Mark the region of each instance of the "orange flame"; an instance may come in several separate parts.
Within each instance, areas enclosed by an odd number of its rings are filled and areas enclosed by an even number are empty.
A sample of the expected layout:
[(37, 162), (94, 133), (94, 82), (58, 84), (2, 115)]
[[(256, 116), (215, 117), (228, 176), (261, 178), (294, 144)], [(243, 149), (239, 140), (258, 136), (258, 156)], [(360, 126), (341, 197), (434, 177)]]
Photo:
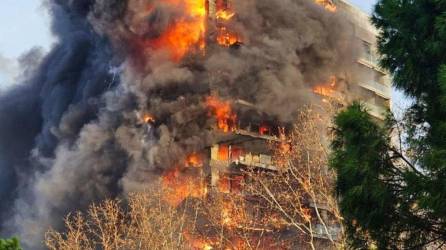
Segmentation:
[(156, 121), (154, 117), (152, 115), (146, 114), (143, 116), (143, 122), (146, 123), (154, 123)]
[(236, 44), (236, 43), (240, 42), (240, 40), (238, 36), (235, 32), (232, 32), (225, 27), (221, 27), (218, 29), (217, 42), (218, 44), (222, 46), (229, 47)]
[(194, 235), (193, 235), (186, 230), (186, 231), (183, 232), (183, 235), (190, 246), (193, 250), (210, 250), (214, 249), (209, 241), (210, 240), (206, 240), (198, 236)]
[(218, 160), (227, 161), (229, 160), (229, 146), (227, 145), (220, 145), (218, 149)]
[(220, 174), (217, 184), (218, 191), (221, 193), (225, 193), (227, 194), (231, 193), (234, 194), (238, 194), (242, 193), (243, 187), (245, 183), (245, 177), (242, 175), (236, 175)]
[[(221, 202), (218, 202), (221, 212), (220, 216), (221, 224), (231, 229), (232, 228), (242, 227), (248, 223), (249, 223), (250, 219), (247, 212), (247, 208), (243, 202), (239, 202), (233, 199), (222, 199)], [(245, 247), (241, 249), (246, 249)]]
[(331, 75), (330, 80), (328, 83), (321, 84), (314, 87), (313, 88), (313, 92), (316, 94), (327, 97), (334, 97), (335, 93), (336, 85), (336, 77)]
[(217, 36), (216, 40), (218, 44), (222, 46), (229, 47), (236, 44), (241, 41), (241, 40), (238, 34), (228, 29), (228, 22), (230, 22), (235, 15), (234, 11), (230, 10), (229, 6), (220, 3), (216, 5), (218, 9), (215, 15), (217, 22)]
[(327, 10), (331, 12), (336, 12), (337, 8), (335, 4), (334, 4), (332, 0), (315, 0), (316, 3), (321, 5)]
[(216, 18), (220, 20), (227, 20), (225, 21), (232, 19), (235, 15), (235, 13), (229, 10), (227, 10), (221, 9), (223, 10), (218, 10), (216, 13)]
[(281, 127), (279, 127), (279, 136), (278, 149), (275, 156), (275, 162), (278, 167), (283, 168), (287, 168), (287, 167), (289, 156), (292, 152), (292, 146), (288, 137), (285, 131), (285, 128)]
[(185, 163), (186, 166), (192, 167), (196, 167), (196, 168), (204, 166), (203, 165), (203, 161), (201, 157), (201, 156), (196, 153), (192, 153), (191, 155), (187, 156)]
[(175, 169), (167, 171), (162, 178), (162, 182), (164, 190), (164, 196), (165, 201), (173, 207), (176, 207), (187, 198), (190, 197), (201, 198), (205, 196), (207, 192), (207, 189), (205, 184), (201, 177), (194, 174), (188, 173), (183, 171), (179, 168), (175, 168)]
[[(192, 169), (198, 169), (203, 167), (203, 161), (200, 155), (194, 153), (186, 157), (184, 164), (184, 166), (178, 166), (170, 170), (167, 170), (162, 177), (162, 184), (164, 191), (164, 198), (167, 203), (174, 207), (176, 207), (184, 200), (189, 197), (202, 198), (207, 194), (207, 188), (204, 180), (202, 176), (200, 171), (194, 170)], [(188, 171), (190, 169), (193, 171)]]
[(207, 106), (210, 110), (217, 120), (217, 127), (224, 132), (235, 131), (236, 129), (236, 125), (237, 115), (233, 112), (229, 101), (223, 101), (216, 97), (211, 96), (207, 98), (206, 103)]
[(166, 4), (169, 8), (176, 9), (183, 9), (185, 14), (180, 17), (168, 27), (166, 32), (159, 37), (149, 42), (155, 49), (163, 49), (169, 52), (173, 60), (178, 61), (182, 59), (188, 52), (200, 50), (203, 51), (205, 48), (206, 18), (206, 5), (204, 0), (161, 0), (162, 3)]

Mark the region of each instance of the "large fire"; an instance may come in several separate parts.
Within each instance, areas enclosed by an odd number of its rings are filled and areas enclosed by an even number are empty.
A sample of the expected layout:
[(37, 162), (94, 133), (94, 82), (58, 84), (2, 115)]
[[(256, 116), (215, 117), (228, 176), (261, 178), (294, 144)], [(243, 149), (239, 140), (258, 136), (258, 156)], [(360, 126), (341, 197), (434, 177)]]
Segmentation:
[[(207, 4), (207, 0), (160, 0), (161, 4), (166, 6), (171, 9), (183, 10), (182, 14), (177, 17), (169, 23), (167, 28), (158, 38), (147, 40), (144, 44), (158, 50), (166, 50), (174, 61), (180, 61), (187, 53), (205, 52), (206, 42), (208, 15)], [(241, 36), (229, 28), (229, 24), (235, 16), (235, 12), (230, 9), (228, 4), (223, 1), (217, 1), (217, 9), (215, 14), (216, 26), (216, 42), (222, 46), (228, 47), (241, 42)], [(149, 11), (155, 11), (153, 8), (149, 7)]]
[[(175, 61), (181, 60), (186, 54), (205, 50), (206, 46), (207, 24), (207, 5), (205, 0), (162, 0), (162, 2), (170, 7), (183, 8), (187, 15), (172, 22), (165, 33), (150, 42), (154, 48), (167, 50)], [(205, 178), (203, 174), (205, 165), (202, 155), (192, 153), (186, 157), (182, 163), (164, 173), (162, 180), (165, 201), (173, 207), (177, 207), (189, 197), (205, 200), (209, 195)], [(240, 36), (229, 27), (236, 15), (225, 0), (217, 1), (215, 16), (216, 26), (216, 43), (227, 48), (242, 42)], [(216, 96), (208, 96), (205, 102), (210, 116), (215, 117), (217, 129), (224, 132), (232, 132), (237, 130), (237, 115), (233, 110), (230, 101), (223, 100)], [(240, 226), (247, 223), (248, 219), (244, 213), (245, 208), (231, 201), (226, 201), (219, 205), (221, 226), (230, 231), (239, 229)], [(219, 247), (223, 249), (232, 249), (236, 250), (247, 249), (246, 242), (242, 238), (234, 237), (231, 246), (216, 245), (217, 241), (208, 236), (192, 235), (185, 229), (183, 236), (193, 249), (205, 249), (209, 250)], [(221, 175), (217, 184), (217, 189), (219, 193), (227, 195), (241, 195), (244, 182), (244, 176), (237, 176)], [(243, 149), (222, 144), (218, 150), (218, 161), (230, 161), (239, 159), (244, 153)], [(279, 128), (279, 141), (278, 145), (280, 157), (289, 154), (292, 150), (284, 128)], [(331, 78), (329, 84), (321, 84), (313, 89), (314, 93), (325, 96), (331, 96), (336, 86), (336, 78)], [(329, 0), (314, 0), (319, 4), (323, 5), (328, 11), (336, 11), (336, 6)], [(261, 135), (272, 135), (271, 127), (266, 124), (262, 124), (257, 132)], [(154, 116), (147, 115), (143, 117), (144, 123), (155, 123)], [(272, 245), (273, 240), (261, 243), (265, 244), (265, 248), (259, 246), (258, 249), (268, 249), (268, 245)], [(278, 166), (286, 166), (287, 162), (277, 161)]]
[(228, 24), (230, 23), (235, 16), (236, 13), (230, 9), (230, 6), (226, 4), (226, 6), (221, 3), (217, 3), (217, 13), (216, 11), (215, 16), (217, 23), (217, 36), (216, 40), (218, 44), (222, 46), (229, 47), (236, 44), (241, 42), (240, 35), (230, 29)]
[(221, 100), (217, 97), (213, 96), (211, 96), (206, 99), (206, 104), (212, 115), (216, 118), (217, 122), (217, 128), (223, 131), (224, 132), (228, 132), (236, 130), (236, 126), (237, 116), (233, 111), (230, 102)]
[(193, 153), (186, 157), (184, 163), (170, 170), (166, 171), (162, 177), (162, 183), (164, 191), (164, 200), (172, 206), (176, 207), (184, 200), (189, 197), (202, 198), (207, 194), (207, 188), (205, 182), (202, 175), (202, 169), (204, 164), (201, 156), (195, 153)]
[(205, 47), (206, 22), (207, 18), (206, 13), (206, 7), (205, 0), (160, 0), (161, 3), (167, 5), (169, 8), (183, 10), (184, 14), (169, 24), (167, 30), (161, 35), (158, 38), (150, 40), (149, 44), (156, 49), (162, 49), (168, 51), (173, 60), (177, 61), (184, 57), (189, 52), (204, 51)]

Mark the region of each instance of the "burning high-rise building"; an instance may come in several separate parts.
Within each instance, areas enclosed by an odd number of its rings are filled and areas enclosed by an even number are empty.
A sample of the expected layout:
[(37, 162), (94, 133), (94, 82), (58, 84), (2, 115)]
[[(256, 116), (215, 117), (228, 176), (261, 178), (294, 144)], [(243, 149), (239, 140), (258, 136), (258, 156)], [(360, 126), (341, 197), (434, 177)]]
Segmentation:
[(378, 31), (370, 22), (370, 16), (343, 0), (336, 0), (332, 1), (318, 1), (325, 5), (329, 10), (333, 9), (343, 15), (349, 23), (349, 27), (353, 32), (354, 40), (357, 47), (358, 55), (358, 59), (351, 64), (352, 70), (355, 74), (350, 80), (348, 89), (337, 84), (336, 78), (332, 78), (331, 80), (324, 84), (319, 85), (313, 88), (314, 92), (320, 95), (337, 99), (360, 100), (364, 103), (372, 116), (379, 120), (384, 120), (386, 111), (390, 108), (391, 100), (391, 78), (388, 72), (382, 70), (378, 64), (378, 57), (376, 45), (377, 41)]
[[(288, 123), (279, 123), (267, 114), (256, 113), (256, 106), (243, 100), (237, 100), (231, 104), (240, 113), (252, 111), (256, 115), (236, 116), (231, 109), (227, 108), (227, 116), (216, 115), (218, 122), (216, 128), (226, 133), (230, 131), (230, 135), (224, 137), (210, 148), (209, 162), (211, 181), (211, 187), (219, 192), (230, 193), (241, 193), (240, 189), (245, 178), (242, 169), (246, 167), (275, 172), (279, 170), (273, 159), (274, 152), (278, 146), (286, 144), (286, 130), (292, 125)], [(386, 110), (390, 108), (390, 78), (387, 72), (381, 70), (377, 64), (376, 45), (377, 30), (371, 25), (368, 15), (350, 5), (344, 1), (315, 1), (325, 7), (327, 11), (342, 13), (343, 17), (347, 20), (352, 31), (353, 40), (355, 44), (351, 49), (357, 48), (358, 58), (350, 63), (355, 76), (342, 79), (340, 85), (337, 76), (331, 76), (326, 83), (316, 85), (312, 88), (314, 93), (321, 97), (313, 101), (317, 106), (319, 102), (333, 102), (337, 105), (343, 105), (352, 100), (361, 100), (366, 106), (372, 116), (379, 120), (384, 120)], [(230, 1), (209, 1), (210, 16), (218, 16), (219, 11), (228, 12), (231, 19), (234, 13), (230, 10)], [(327, 239), (327, 234), (323, 230), (324, 226), (315, 224), (315, 235), (322, 240)], [(329, 225), (331, 236), (336, 239), (339, 230), (339, 225)], [(234, 44), (238, 41), (235, 34)], [(223, 43), (219, 44), (230, 45), (233, 43)], [(222, 122), (226, 126), (221, 126)]]
[[(352, 98), (349, 91), (360, 97), (355, 80), (370, 76), (368, 69), (377, 68), (368, 60), (357, 60), (358, 36), (373, 45), (367, 23), (347, 6), (330, 1), (319, 1), (325, 8), (310, 0), (230, 0), (203, 1), (193, 0), (93, 0), (71, 1), (49, 0), (47, 5), (54, 17), (52, 29), (59, 42), (48, 55), (40, 59), (35, 52), (24, 58), (24, 79), (22, 84), (0, 96), (0, 138), (0, 199), (0, 230), (6, 234), (18, 233), (29, 248), (39, 248), (43, 233), (50, 226), (60, 227), (62, 217), (73, 210), (84, 209), (92, 202), (111, 197), (125, 197), (128, 193), (140, 191), (160, 183), (166, 190), (165, 199), (171, 206), (179, 206), (189, 197), (200, 199), (212, 192), (239, 193), (245, 177), (240, 170), (249, 166), (264, 172), (278, 171), (272, 155), (271, 144), (290, 152), (286, 136), (301, 107), (330, 97), (341, 102)], [(386, 97), (389, 89), (375, 80), (386, 79), (373, 75), (373, 79), (358, 81), (370, 91), (368, 103), (380, 105), (379, 93)], [(224, 218), (224, 225), (234, 226), (232, 218)], [(225, 208), (223, 214), (229, 215), (231, 208)], [(364, 56), (372, 55), (365, 50)]]

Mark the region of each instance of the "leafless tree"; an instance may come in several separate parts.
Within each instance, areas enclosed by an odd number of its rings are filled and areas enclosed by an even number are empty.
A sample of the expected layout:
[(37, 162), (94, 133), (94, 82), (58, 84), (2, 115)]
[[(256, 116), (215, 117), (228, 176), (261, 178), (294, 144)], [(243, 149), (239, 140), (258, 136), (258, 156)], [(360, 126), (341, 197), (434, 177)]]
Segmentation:
[(179, 193), (194, 194), (179, 204), (172, 205), (168, 200), (172, 192), (165, 188), (161, 179), (159, 189), (152, 189), (145, 192), (131, 195), (125, 201), (111, 200), (105, 201), (98, 205), (94, 203), (85, 214), (79, 213), (67, 216), (65, 223), (66, 229), (62, 232), (51, 230), (46, 234), (46, 244), (49, 249), (76, 250), (85, 249), (219, 249), (248, 250), (277, 249), (324, 249), (338, 249), (343, 247), (344, 241), (341, 218), (333, 191), (335, 172), (327, 167), (328, 154), (327, 145), (329, 140), (327, 130), (329, 123), (330, 112), (320, 108), (310, 107), (301, 112), (291, 132), (281, 134), (280, 139), (270, 143), (274, 153), (275, 170), (248, 168), (241, 172), (244, 180), (239, 191), (231, 193), (214, 191), (204, 192), (192, 190), (202, 186), (203, 179), (186, 178), (181, 184), (191, 182), (190, 189)]
[(46, 245), (49, 249), (60, 250), (102, 249), (106, 250), (127, 249), (187, 249), (183, 235), (182, 229), (186, 223), (185, 218), (181, 216), (181, 211), (171, 207), (164, 202), (161, 196), (161, 192), (153, 192), (131, 194), (127, 200), (128, 204), (125, 207), (119, 200), (108, 200), (101, 203), (91, 205), (86, 214), (78, 213), (74, 215), (69, 215), (65, 220), (66, 229), (62, 232), (51, 230), (47, 232), (45, 241)]
[(266, 209), (269, 213), (274, 215), (278, 227), (291, 227), (305, 239), (311, 249), (316, 249), (317, 245), (323, 242), (331, 248), (342, 248), (344, 242), (343, 239), (342, 218), (339, 211), (333, 189), (333, 185), (336, 177), (334, 171), (328, 168), (327, 163), (329, 134), (327, 130), (330, 120), (326, 110), (316, 107), (310, 107), (300, 113), (291, 133), (287, 135), (283, 134), (279, 143), (272, 143), (275, 150), (275, 160), (277, 171), (260, 171), (252, 169), (247, 171), (248, 179), (244, 189), (249, 195), (260, 198), (259, 203), (267, 204)]

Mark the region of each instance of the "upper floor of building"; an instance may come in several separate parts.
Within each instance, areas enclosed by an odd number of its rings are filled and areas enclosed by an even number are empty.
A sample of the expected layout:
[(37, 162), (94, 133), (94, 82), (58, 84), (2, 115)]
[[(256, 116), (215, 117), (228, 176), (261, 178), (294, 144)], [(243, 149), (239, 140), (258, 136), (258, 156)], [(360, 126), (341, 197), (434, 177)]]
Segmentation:
[(356, 63), (351, 67), (355, 67), (355, 82), (351, 83), (359, 85), (358, 92), (358, 98), (366, 105), (373, 116), (379, 119), (383, 119), (385, 111), (391, 107), (391, 75), (379, 66), (379, 54), (377, 48), (377, 38), (380, 32), (372, 25), (370, 15), (362, 11), (345, 0), (332, 0), (337, 7), (336, 11), (345, 16), (351, 26), (355, 39), (358, 44), (358, 55)]

